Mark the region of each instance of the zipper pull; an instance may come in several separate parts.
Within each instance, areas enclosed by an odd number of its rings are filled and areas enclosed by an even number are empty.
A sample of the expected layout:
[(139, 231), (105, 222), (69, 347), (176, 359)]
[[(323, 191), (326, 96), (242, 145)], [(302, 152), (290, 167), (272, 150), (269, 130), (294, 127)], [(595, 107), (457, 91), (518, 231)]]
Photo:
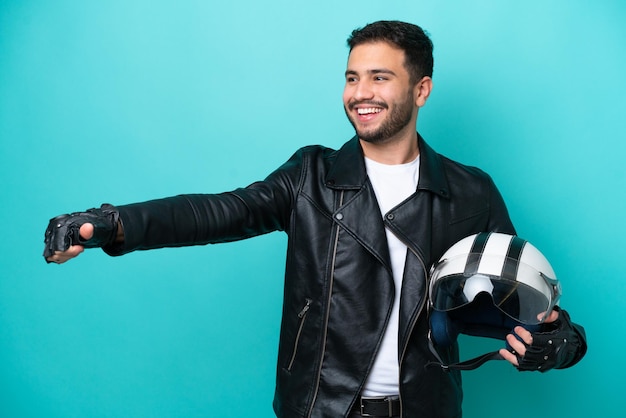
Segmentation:
[(299, 319), (300, 318), (303, 318), (306, 313), (310, 308), (311, 302), (312, 304), (312, 299), (308, 298), (306, 300), (306, 304), (298, 314)]

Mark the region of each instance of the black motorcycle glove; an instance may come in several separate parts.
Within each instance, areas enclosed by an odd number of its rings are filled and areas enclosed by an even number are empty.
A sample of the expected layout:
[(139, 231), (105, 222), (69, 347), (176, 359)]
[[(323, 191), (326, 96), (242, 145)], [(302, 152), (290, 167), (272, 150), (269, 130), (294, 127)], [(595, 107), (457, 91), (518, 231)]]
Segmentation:
[(545, 372), (553, 368), (560, 369), (569, 367), (575, 364), (585, 355), (587, 348), (585, 333), (584, 329), (580, 326), (572, 323), (569, 314), (565, 311), (557, 307), (555, 309), (559, 311), (559, 318), (554, 322), (544, 324), (541, 331), (532, 333), (533, 340), (532, 344), (526, 347), (526, 352), (524, 356), (519, 357), (519, 366), (516, 368), (520, 371), (536, 371)]
[[(109, 204), (104, 204), (99, 208), (95, 208), (89, 209), (85, 212), (77, 212), (58, 216), (50, 220), (44, 239), (45, 246), (43, 255), (47, 262), (50, 263), (47, 259), (57, 251), (65, 251), (72, 245), (81, 245), (87, 248), (103, 247), (111, 244), (115, 241), (117, 234), (119, 218), (119, 213), (115, 207)], [(94, 232), (92, 237), (88, 240), (82, 239), (79, 232), (81, 226), (86, 223), (90, 223), (94, 225)]]

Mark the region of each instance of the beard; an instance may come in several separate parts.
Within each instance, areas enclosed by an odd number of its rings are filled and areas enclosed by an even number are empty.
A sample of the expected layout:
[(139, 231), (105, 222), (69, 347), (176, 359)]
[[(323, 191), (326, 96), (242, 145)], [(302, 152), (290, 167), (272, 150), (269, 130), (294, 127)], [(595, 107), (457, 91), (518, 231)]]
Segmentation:
[(351, 109), (358, 104), (369, 104), (382, 107), (389, 112), (386, 119), (377, 127), (369, 129), (359, 129), (358, 122), (354, 120), (348, 109), (344, 107), (347, 117), (354, 128), (358, 137), (362, 140), (370, 143), (377, 144), (383, 143), (392, 138), (406, 127), (412, 120), (414, 106), (413, 102), (413, 98), (411, 94), (407, 94), (406, 100), (401, 103), (394, 103), (391, 111), (389, 111), (389, 107), (386, 102), (368, 101), (351, 103), (347, 106)]

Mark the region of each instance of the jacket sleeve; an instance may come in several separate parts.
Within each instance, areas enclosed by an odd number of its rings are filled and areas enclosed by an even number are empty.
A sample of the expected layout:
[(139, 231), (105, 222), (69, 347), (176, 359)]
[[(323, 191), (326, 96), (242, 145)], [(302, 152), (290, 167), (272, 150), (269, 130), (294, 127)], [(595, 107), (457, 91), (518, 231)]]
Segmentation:
[(288, 161), (262, 181), (256, 182), (246, 187), (219, 194), (187, 194), (117, 207), (124, 232), (124, 242), (103, 248), (108, 255), (116, 256), (139, 250), (209, 244), (240, 240), (287, 228), (302, 166), (303, 152), (299, 151)]

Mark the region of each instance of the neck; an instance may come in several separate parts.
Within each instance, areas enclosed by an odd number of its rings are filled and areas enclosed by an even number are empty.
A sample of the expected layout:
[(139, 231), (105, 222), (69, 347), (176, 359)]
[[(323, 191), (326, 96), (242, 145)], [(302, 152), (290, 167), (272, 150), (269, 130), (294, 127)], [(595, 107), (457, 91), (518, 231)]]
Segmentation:
[(398, 136), (379, 143), (372, 143), (361, 140), (360, 141), (365, 157), (383, 164), (394, 165), (407, 163), (412, 161), (419, 156), (419, 151), (416, 131), (412, 128), (410, 133), (405, 133)]

